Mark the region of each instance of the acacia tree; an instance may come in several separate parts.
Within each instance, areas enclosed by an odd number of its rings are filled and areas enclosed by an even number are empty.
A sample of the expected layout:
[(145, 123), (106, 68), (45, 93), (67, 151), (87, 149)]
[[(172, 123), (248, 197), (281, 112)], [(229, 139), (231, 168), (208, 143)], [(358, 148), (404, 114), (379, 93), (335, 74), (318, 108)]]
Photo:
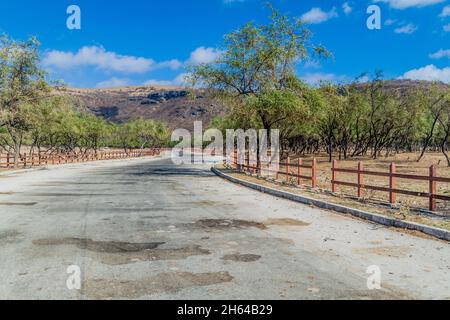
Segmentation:
[(34, 37), (24, 42), (13, 41), (6, 37), (0, 38), (0, 126), (4, 128), (6, 135), (2, 136), (1, 142), (3, 147), (9, 151), (13, 151), (15, 155), (14, 167), (18, 166), (21, 149), (25, 136), (26, 132), (31, 129), (32, 123), (28, 110), (36, 106), (42, 99), (44, 95), (49, 89), (44, 79), (44, 72), (38, 67), (39, 57), (38, 51), (39, 43)]
[(305, 101), (309, 99), (311, 95), (310, 88), (301, 84), (295, 74), (296, 65), (315, 56), (329, 56), (328, 51), (321, 46), (311, 44), (311, 33), (300, 21), (281, 14), (270, 5), (271, 13), (271, 21), (265, 25), (257, 25), (251, 22), (237, 30), (225, 36), (221, 55), (213, 63), (203, 64), (192, 67), (190, 79), (193, 86), (200, 85), (209, 89), (229, 108), (228, 116), (234, 119), (236, 124), (252, 125), (255, 129), (262, 128), (269, 131), (275, 128), (284, 128), (286, 134), (296, 126), (292, 124), (296, 120), (305, 120)]
[(418, 93), (417, 101), (422, 105), (425, 110), (425, 115), (421, 120), (423, 135), (423, 141), (421, 154), (416, 161), (420, 162), (435, 136), (439, 126), (440, 120), (444, 113), (450, 100), (450, 92), (442, 89), (437, 82), (430, 89), (424, 89)]
[(446, 104), (445, 105), (445, 109), (442, 111), (438, 120), (440, 124), (440, 126), (438, 134), (438, 138), (442, 154), (446, 157), (447, 164), (450, 168), (450, 157), (449, 153), (450, 145), (450, 101), (447, 100)]

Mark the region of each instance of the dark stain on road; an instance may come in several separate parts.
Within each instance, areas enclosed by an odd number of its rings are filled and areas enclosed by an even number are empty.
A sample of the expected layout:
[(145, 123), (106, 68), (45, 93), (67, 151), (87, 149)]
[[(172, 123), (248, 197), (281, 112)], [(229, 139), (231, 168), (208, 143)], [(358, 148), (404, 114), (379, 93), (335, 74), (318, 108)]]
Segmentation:
[(268, 228), (262, 223), (257, 222), (253, 221), (241, 220), (231, 219), (233, 220), (225, 219), (202, 219), (195, 222), (195, 226), (205, 229), (217, 229), (221, 230), (234, 229), (238, 229), (249, 228), (254, 227), (263, 230)]
[(361, 248), (357, 248), (353, 249), (353, 252), (360, 254), (370, 254), (389, 257), (400, 258), (406, 257), (410, 254), (411, 248), (406, 246), (377, 246), (375, 247)]
[[(81, 182), (63, 181), (60, 181), (56, 182), (52, 182), (40, 184), (34, 184), (31, 186), (38, 187), (54, 187), (69, 186), (73, 185), (74, 186), (91, 186), (89, 185), (96, 186), (103, 185), (107, 186), (111, 185), (111, 183), (93, 182)], [(121, 185), (133, 185), (137, 183), (138, 182), (123, 182), (117, 181), (119, 182), (114, 182)]]
[(212, 252), (197, 245), (186, 246), (179, 248), (158, 248), (165, 242), (136, 243), (111, 241), (94, 241), (90, 239), (70, 238), (64, 239), (42, 239), (33, 241), (33, 244), (40, 246), (65, 245), (73, 245), (80, 249), (89, 251), (95, 253), (92, 258), (100, 260), (102, 263), (110, 265), (121, 265), (145, 261), (170, 260), (180, 260), (185, 259), (191, 256), (208, 255)]
[(66, 238), (62, 239), (42, 239), (33, 241), (33, 244), (38, 245), (44, 246), (55, 245), (74, 245), (80, 249), (96, 252), (111, 253), (119, 253), (134, 252), (138, 252), (146, 250), (154, 249), (165, 243), (163, 242), (137, 243), (124, 242), (110, 241), (95, 241), (90, 239), (76, 238)]
[(21, 234), (21, 233), (16, 230), (6, 230), (4, 231), (0, 231), (0, 244), (7, 244), (15, 242), (17, 239)]
[(128, 252), (124, 254), (112, 254), (104, 255), (100, 257), (93, 257), (100, 259), (102, 263), (110, 265), (121, 265), (146, 261), (173, 260), (183, 260), (189, 257), (193, 256), (208, 255), (212, 253), (208, 250), (204, 249), (200, 246), (196, 245), (191, 245), (193, 246), (189, 246), (178, 248), (172, 248), (164, 249), (160, 248), (142, 251), (143, 252)]
[(311, 224), (297, 219), (285, 218), (280, 218), (278, 219), (269, 219), (263, 223), (267, 226), (308, 226)]
[(33, 206), (37, 204), (37, 202), (0, 202), (0, 206)]
[(33, 194), (29, 194), (29, 196), (38, 197), (83, 197), (102, 196), (100, 197), (106, 196), (110, 196), (113, 194), (106, 194), (88, 193), (31, 193)]
[(253, 262), (258, 260), (262, 257), (260, 255), (250, 254), (242, 254), (236, 253), (238, 254), (232, 254), (223, 256), (222, 259), (222, 260), (238, 262)]
[(167, 292), (174, 293), (186, 288), (213, 285), (230, 282), (234, 278), (227, 272), (203, 273), (176, 272), (172, 273), (161, 273), (152, 277), (145, 278), (137, 280), (132, 280), (88, 279), (83, 289), (83, 293), (90, 299), (137, 298), (148, 295)]

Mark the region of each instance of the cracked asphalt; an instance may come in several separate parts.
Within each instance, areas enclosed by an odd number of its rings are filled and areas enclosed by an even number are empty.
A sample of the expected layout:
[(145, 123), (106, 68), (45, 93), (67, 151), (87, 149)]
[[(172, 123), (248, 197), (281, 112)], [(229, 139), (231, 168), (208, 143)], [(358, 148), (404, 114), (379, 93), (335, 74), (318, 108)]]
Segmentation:
[[(217, 177), (209, 171), (210, 165), (174, 165), (168, 158), (100, 162), (58, 166), (0, 176), (0, 299), (450, 299), (450, 248), (448, 243), (394, 230), (339, 214), (280, 199), (232, 184)], [(369, 266), (379, 266), (382, 290), (369, 290), (367, 286)], [(76, 273), (68, 273), (69, 266), (79, 266), (81, 289), (68, 287)]]

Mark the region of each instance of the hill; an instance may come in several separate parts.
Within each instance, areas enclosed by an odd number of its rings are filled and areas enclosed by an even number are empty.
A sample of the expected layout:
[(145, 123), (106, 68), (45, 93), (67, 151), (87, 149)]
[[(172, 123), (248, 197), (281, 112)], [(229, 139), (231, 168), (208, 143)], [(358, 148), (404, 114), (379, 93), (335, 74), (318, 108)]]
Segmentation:
[[(194, 121), (202, 121), (205, 128), (214, 117), (223, 114), (224, 108), (215, 103), (205, 90), (198, 89), (190, 91), (182, 87), (162, 86), (131, 86), (125, 87), (94, 89), (62, 88), (58, 89), (59, 92), (68, 94), (73, 97), (77, 105), (85, 107), (91, 112), (108, 120), (116, 122), (120, 122), (141, 117), (148, 119), (154, 119), (166, 123), (170, 129), (181, 128), (192, 130)], [(433, 83), (425, 81), (397, 80), (387, 80), (385, 86), (386, 90), (398, 90), (403, 91), (413, 88), (417, 89), (430, 87)], [(450, 86), (442, 83), (438, 84), (445, 90), (449, 90)]]
[(186, 90), (186, 88), (165, 86), (138, 86), (136, 87), (125, 87), (94, 89), (62, 88), (56, 89), (60, 93), (64, 93), (70, 95), (74, 100), (75, 104), (86, 108), (91, 112), (108, 120), (119, 123), (124, 121), (141, 117), (148, 119), (153, 119), (161, 121), (167, 124), (170, 129), (183, 128), (192, 130), (194, 121), (203, 121), (205, 128), (211, 119), (221, 114), (223, 109), (210, 98), (204, 90)]

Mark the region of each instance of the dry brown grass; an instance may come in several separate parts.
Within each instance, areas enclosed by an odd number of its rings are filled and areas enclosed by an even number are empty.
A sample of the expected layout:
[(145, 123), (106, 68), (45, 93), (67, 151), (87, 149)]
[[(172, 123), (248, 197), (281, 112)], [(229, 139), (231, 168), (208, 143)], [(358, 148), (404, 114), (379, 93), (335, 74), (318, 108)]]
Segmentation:
[[(389, 172), (389, 165), (395, 162), (397, 169), (397, 173), (428, 176), (429, 174), (429, 167), (433, 165), (437, 166), (437, 175), (440, 177), (446, 177), (450, 178), (450, 169), (447, 165), (444, 156), (439, 153), (427, 153), (421, 161), (417, 163), (418, 153), (402, 153), (388, 157), (382, 157), (376, 160), (366, 157), (355, 158), (338, 161), (338, 168), (358, 169), (358, 161), (363, 161), (365, 170), (384, 172)], [(316, 155), (317, 165), (318, 187), (324, 189), (331, 190), (331, 164), (328, 160), (327, 155)], [(417, 208), (424, 209), (428, 209), (428, 198), (415, 197), (397, 194), (397, 203), (404, 212)], [(396, 178), (396, 188), (420, 192), (428, 192), (429, 188), (428, 181), (402, 179)], [(366, 189), (362, 200), (369, 201), (378, 201), (387, 202), (390, 195), (386, 192), (374, 191)], [(367, 185), (385, 187), (389, 187), (389, 177), (383, 177), (364, 175), (364, 183)], [(357, 175), (352, 173), (345, 173), (337, 172), (337, 181), (357, 183)], [(437, 211), (450, 215), (450, 202), (437, 200)], [(356, 196), (357, 192), (356, 188), (344, 186), (338, 186), (338, 193), (351, 196)], [(437, 183), (437, 188), (438, 194), (445, 195), (450, 195), (450, 183)], [(312, 161), (312, 156), (302, 157), (304, 165), (310, 165)], [(311, 176), (311, 169), (303, 169), (302, 175)], [(292, 163), (297, 163), (298, 156), (290, 155)], [(291, 168), (291, 173), (296, 173), (297, 168)], [(284, 172), (286, 169), (283, 165), (279, 170)], [(280, 175), (280, 179), (285, 179), (285, 175)], [(311, 182), (303, 181), (302, 184), (308, 184)]]

